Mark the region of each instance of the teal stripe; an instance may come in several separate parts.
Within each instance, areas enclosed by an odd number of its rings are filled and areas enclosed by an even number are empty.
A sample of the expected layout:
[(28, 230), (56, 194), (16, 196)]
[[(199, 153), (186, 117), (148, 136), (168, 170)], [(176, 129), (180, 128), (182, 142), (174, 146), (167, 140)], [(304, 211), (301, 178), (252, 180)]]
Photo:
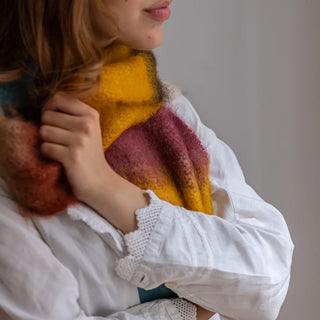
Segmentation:
[(5, 108), (7, 105), (16, 106), (20, 106), (27, 99), (28, 93), (29, 88), (32, 82), (32, 75), (28, 75), (30, 74), (24, 76), (20, 79), (16, 81), (3, 83), (5, 82), (0, 83), (0, 107), (2, 107), (5, 112)]
[(178, 297), (178, 295), (168, 288), (164, 285), (164, 284), (154, 289), (149, 290), (145, 290), (141, 288), (138, 288), (138, 291), (141, 304), (142, 303), (152, 301), (158, 299), (169, 299)]

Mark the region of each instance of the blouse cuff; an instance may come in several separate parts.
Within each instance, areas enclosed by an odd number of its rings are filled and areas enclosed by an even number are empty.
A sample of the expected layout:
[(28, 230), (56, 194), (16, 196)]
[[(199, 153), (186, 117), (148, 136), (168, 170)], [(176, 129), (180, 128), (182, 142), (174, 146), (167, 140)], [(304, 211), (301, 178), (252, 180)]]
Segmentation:
[(197, 310), (196, 306), (192, 303), (180, 298), (172, 298), (171, 301), (177, 309), (180, 315), (183, 320), (196, 320), (197, 318)]
[(158, 220), (159, 214), (161, 210), (163, 205), (161, 200), (156, 196), (152, 190), (148, 189), (143, 191), (150, 196), (150, 203), (145, 207), (136, 210), (135, 213), (137, 219), (138, 229), (123, 235), (125, 245), (127, 248), (127, 255), (123, 258), (118, 261), (115, 269), (117, 274), (122, 278), (128, 281), (139, 282), (144, 279), (133, 279), (140, 276), (134, 272), (141, 261), (144, 255), (145, 249), (155, 225)]

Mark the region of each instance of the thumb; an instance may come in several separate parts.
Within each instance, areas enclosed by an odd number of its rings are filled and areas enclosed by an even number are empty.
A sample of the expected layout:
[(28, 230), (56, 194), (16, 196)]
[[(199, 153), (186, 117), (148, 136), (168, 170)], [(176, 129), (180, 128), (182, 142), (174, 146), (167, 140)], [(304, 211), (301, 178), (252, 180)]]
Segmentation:
[(42, 113), (47, 110), (60, 111), (59, 106), (66, 98), (66, 94), (62, 93), (64, 92), (58, 91), (60, 92), (55, 93), (44, 105), (41, 110)]

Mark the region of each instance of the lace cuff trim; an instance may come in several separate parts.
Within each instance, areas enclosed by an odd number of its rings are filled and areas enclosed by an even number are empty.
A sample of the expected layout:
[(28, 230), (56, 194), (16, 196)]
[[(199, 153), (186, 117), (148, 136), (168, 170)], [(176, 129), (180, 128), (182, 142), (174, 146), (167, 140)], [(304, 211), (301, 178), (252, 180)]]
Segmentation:
[(133, 279), (135, 271), (138, 265), (141, 261), (144, 255), (145, 249), (155, 225), (158, 219), (159, 214), (163, 205), (160, 199), (154, 194), (152, 190), (148, 189), (149, 190), (143, 190), (145, 194), (148, 194), (150, 198), (150, 203), (146, 207), (138, 209), (135, 212), (137, 220), (138, 229), (129, 233), (123, 235), (125, 244), (127, 248), (128, 255), (118, 261), (115, 269), (117, 274), (122, 278), (128, 281), (134, 281), (137, 285), (142, 281), (144, 277), (140, 275), (138, 279)]
[(182, 319), (187, 320), (196, 320), (196, 306), (186, 300), (179, 298), (173, 298), (175, 299), (171, 299), (171, 301), (175, 306), (180, 314)]

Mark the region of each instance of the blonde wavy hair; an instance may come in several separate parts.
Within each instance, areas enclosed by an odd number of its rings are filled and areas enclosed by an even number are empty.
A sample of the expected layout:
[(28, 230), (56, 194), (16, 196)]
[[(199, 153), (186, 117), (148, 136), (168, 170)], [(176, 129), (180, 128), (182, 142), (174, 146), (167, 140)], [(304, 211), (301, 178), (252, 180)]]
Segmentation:
[(99, 84), (101, 69), (103, 65), (102, 53), (104, 48), (111, 44), (116, 39), (104, 34), (103, 21), (107, 18), (107, 14), (104, 10), (103, 0), (0, 0), (0, 10), (2, 18), (0, 22), (0, 82), (11, 82), (21, 78), (25, 75), (32, 74), (36, 69), (36, 74), (30, 90), (28, 101), (23, 107), (24, 117), (35, 118), (40, 113), (42, 105), (59, 90), (79, 98), (92, 92)]

